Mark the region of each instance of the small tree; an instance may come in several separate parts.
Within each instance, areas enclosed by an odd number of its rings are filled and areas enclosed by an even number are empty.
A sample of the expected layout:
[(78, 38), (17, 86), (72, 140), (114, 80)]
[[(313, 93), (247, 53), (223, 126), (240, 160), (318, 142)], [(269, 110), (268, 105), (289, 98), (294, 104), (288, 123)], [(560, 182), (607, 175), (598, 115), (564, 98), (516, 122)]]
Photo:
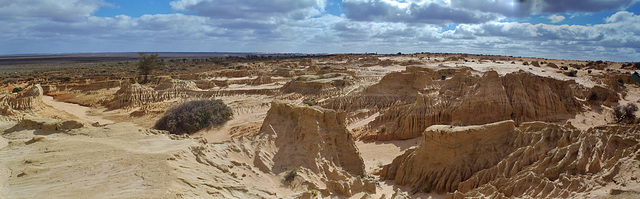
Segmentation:
[(144, 76), (144, 80), (141, 82), (146, 83), (148, 80), (148, 75), (154, 70), (158, 69), (163, 66), (164, 66), (164, 62), (160, 60), (157, 59), (158, 55), (157, 53), (153, 54), (147, 55), (147, 53), (141, 52), (139, 52), (140, 57), (141, 55), (141, 60), (138, 61), (137, 65), (139, 73)]

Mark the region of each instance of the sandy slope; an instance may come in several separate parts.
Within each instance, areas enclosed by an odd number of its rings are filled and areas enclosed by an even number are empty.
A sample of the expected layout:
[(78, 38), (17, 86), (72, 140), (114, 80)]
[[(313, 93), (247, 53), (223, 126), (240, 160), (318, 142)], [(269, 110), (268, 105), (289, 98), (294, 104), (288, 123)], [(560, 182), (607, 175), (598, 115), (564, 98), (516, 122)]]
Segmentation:
[(89, 107), (86, 107), (75, 104), (57, 101), (51, 96), (43, 96), (42, 99), (43, 103), (61, 111), (66, 112), (75, 116), (79, 119), (83, 121), (91, 123), (111, 124), (115, 122), (104, 118), (100, 114), (96, 114), (98, 111)]
[[(172, 140), (165, 135), (151, 135), (148, 131), (130, 123), (120, 123), (99, 127), (88, 127), (69, 131), (68, 133), (46, 131), (41, 129), (35, 129), (23, 128), (18, 125), (4, 130), (3, 137), (9, 139), (9, 145), (0, 150), (0, 189), (0, 193), (7, 198), (170, 198), (169, 188), (175, 183), (176, 178), (166, 160), (172, 156), (176, 151), (184, 150), (195, 142), (191, 140)], [(35, 136), (40, 136), (38, 141), (30, 142)]]

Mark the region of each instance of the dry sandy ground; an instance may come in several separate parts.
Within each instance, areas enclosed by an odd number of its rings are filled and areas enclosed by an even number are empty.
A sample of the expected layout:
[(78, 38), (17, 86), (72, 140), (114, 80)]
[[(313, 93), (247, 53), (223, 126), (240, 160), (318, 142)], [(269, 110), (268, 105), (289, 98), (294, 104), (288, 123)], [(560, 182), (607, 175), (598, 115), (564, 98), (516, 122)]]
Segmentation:
[(75, 104), (57, 101), (51, 96), (46, 96), (46, 95), (42, 97), (42, 102), (60, 111), (68, 113), (77, 117), (77, 119), (90, 123), (94, 123), (98, 122), (100, 124), (111, 124), (115, 122), (104, 118), (104, 115), (100, 114), (100, 111), (89, 107), (82, 106)]
[[(8, 145), (4, 148), (0, 147), (0, 194), (1, 198), (168, 198), (167, 190), (176, 178), (166, 160), (172, 156), (176, 151), (184, 150), (195, 142), (191, 140), (171, 140), (165, 135), (150, 135), (143, 129), (131, 123), (123, 123), (113, 124), (102, 127), (89, 127), (64, 133), (58, 132), (50, 132), (39, 129), (22, 128), (12, 123), (5, 123), (1, 125), (3, 132), (3, 137), (10, 140), (8, 144), (0, 139), (0, 146)], [(36, 135), (40, 139), (33, 139)]]
[[(396, 157), (402, 154), (409, 148), (416, 146), (421, 142), (422, 138), (416, 138), (408, 140), (399, 140), (380, 142), (379, 141), (373, 142), (367, 142), (357, 141), (356, 145), (361, 154), (361, 156), (364, 160), (366, 172), (370, 174), (374, 173), (384, 165), (390, 164)], [(397, 185), (393, 180), (387, 180), (385, 181), (380, 181), (378, 189), (376, 194), (371, 196), (374, 198), (378, 198), (384, 194), (386, 197), (390, 197), (397, 189), (399, 189), (405, 192), (411, 193), (409, 188)], [(421, 193), (417, 193), (410, 196), (414, 198), (426, 198), (431, 197), (435, 199), (445, 198), (445, 195), (440, 195), (433, 193), (429, 194)], [(353, 196), (352, 198), (358, 198), (363, 196), (364, 194), (360, 193)]]
[[(171, 172), (176, 168), (164, 161), (178, 151), (183, 151), (194, 144), (195, 140), (171, 140), (165, 135), (147, 135), (142, 128), (130, 123), (120, 123), (99, 127), (93, 127), (80, 131), (72, 131), (68, 133), (53, 133), (30, 129), (11, 129), (16, 123), (0, 122), (0, 129), (5, 132), (0, 139), (0, 198), (47, 198), (53, 196), (67, 198), (131, 198), (170, 197), (166, 191), (174, 180), (180, 178), (181, 172)], [(251, 134), (258, 131), (268, 111), (271, 97), (240, 96), (221, 97), (234, 111), (234, 118), (221, 127), (201, 131), (192, 136), (206, 138), (209, 142), (218, 143), (227, 141), (234, 137)], [(573, 77), (569, 77), (549, 67), (524, 66), (520, 60), (513, 64), (504, 60), (504, 64), (491, 62), (456, 62), (430, 63), (422, 66), (434, 69), (468, 66), (481, 72), (496, 70), (500, 75), (523, 70), (539, 75), (565, 80), (572, 79), (588, 88), (597, 84), (583, 74)], [(380, 142), (355, 142), (365, 163), (367, 173), (374, 173), (383, 165), (391, 163), (393, 159), (409, 148), (418, 145), (421, 138), (411, 140)], [(74, 117), (88, 123), (110, 124), (115, 122), (104, 118), (118, 117), (118, 122), (127, 120), (128, 115), (100, 110), (69, 103), (59, 102), (48, 96), (43, 96), (44, 103), (54, 108), (48, 115), (66, 115), (60, 118), (70, 119)], [(610, 109), (588, 111), (569, 121), (577, 127), (583, 129), (607, 123)], [(364, 84), (370, 84), (387, 73), (404, 70), (404, 66), (395, 65), (387, 67), (378, 66), (359, 68), (356, 75), (371, 79)], [(384, 194), (389, 198), (397, 188), (409, 192), (408, 188), (396, 185), (393, 181), (380, 181), (377, 193), (372, 197), (377, 198)], [(631, 85), (629, 94), (621, 103), (637, 102), (640, 98), (640, 87)], [(374, 119), (379, 112), (367, 118), (353, 122), (347, 127), (351, 130), (362, 127)], [(271, 84), (258, 87), (231, 85), (228, 89), (273, 89), (282, 86), (277, 84)], [(425, 198), (444, 198), (444, 195), (426, 194), (417, 194), (411, 196)], [(47, 137), (44, 140), (30, 144), (25, 143), (37, 135)], [(404, 61), (416, 58), (400, 57), (388, 57), (400, 61)], [(365, 194), (359, 193), (351, 198), (360, 198)], [(147, 121), (146, 127), (155, 122)], [(150, 120), (144, 117), (137, 120)], [(257, 185), (261, 182), (252, 182)]]

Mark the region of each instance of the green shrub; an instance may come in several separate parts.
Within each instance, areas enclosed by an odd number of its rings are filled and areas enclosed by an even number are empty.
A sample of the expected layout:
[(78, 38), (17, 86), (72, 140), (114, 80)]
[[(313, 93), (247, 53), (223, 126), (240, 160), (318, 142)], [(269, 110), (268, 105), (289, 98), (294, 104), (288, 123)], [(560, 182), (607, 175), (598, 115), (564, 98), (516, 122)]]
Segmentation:
[(387, 129), (388, 128), (384, 125), (382, 125), (379, 130), (379, 133), (385, 133)]
[(196, 100), (192, 101), (186, 102), (167, 111), (161, 119), (156, 122), (154, 128), (169, 131), (173, 134), (189, 134), (194, 133), (204, 128), (211, 126), (217, 126), (222, 124), (231, 119), (233, 115), (232, 110), (220, 100)]
[(15, 87), (14, 89), (13, 87), (12, 93), (17, 93), (23, 91), (23, 88), (21, 87)]

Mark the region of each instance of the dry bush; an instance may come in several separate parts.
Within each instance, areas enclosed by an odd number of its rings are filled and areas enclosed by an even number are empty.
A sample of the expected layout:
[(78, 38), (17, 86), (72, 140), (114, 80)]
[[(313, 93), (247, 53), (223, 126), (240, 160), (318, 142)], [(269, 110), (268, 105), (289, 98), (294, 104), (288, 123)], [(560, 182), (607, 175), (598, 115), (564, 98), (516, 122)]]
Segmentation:
[(578, 71), (574, 70), (573, 70), (563, 73), (567, 76), (572, 77), (577, 77), (577, 75)]
[(303, 100), (303, 104), (310, 106), (314, 106), (318, 104), (317, 100), (310, 98), (306, 98)]
[(616, 121), (616, 123), (632, 123), (635, 119), (635, 113), (638, 109), (638, 107), (634, 104), (630, 103), (625, 106), (619, 105), (614, 106), (613, 108), (614, 112), (613, 111), (613, 116)]
[(231, 109), (220, 100), (195, 100), (193, 101), (186, 102), (175, 107), (166, 112), (162, 118), (156, 122), (154, 128), (162, 130), (166, 130), (174, 134), (191, 134), (207, 127), (220, 125), (231, 119), (233, 115)]

